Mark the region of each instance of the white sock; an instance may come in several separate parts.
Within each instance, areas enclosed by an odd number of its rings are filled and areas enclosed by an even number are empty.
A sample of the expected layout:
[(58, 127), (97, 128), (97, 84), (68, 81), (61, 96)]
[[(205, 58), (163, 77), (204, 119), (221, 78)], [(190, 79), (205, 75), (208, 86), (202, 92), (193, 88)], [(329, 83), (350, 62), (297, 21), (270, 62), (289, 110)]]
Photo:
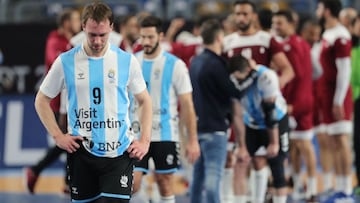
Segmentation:
[(302, 174), (300, 173), (294, 173), (292, 176), (294, 184), (294, 189), (298, 191), (300, 188), (301, 190), (303, 186), (302, 181)]
[(159, 190), (158, 186), (156, 182), (153, 182), (151, 185), (151, 198), (152, 202), (160, 202), (161, 199)]
[(233, 186), (234, 172), (233, 168), (225, 168), (222, 179), (222, 184), (221, 182), (222, 187), (221, 195), (221, 202), (226, 203), (231, 203), (233, 202), (234, 194)]
[(273, 196), (273, 203), (286, 203), (287, 197), (288, 196)]
[(252, 202), (264, 202), (267, 188), (268, 176), (268, 170), (265, 166), (263, 169), (255, 171), (254, 175), (256, 188), (252, 192)]
[(340, 192), (344, 190), (344, 184), (342, 176), (338, 175), (336, 175), (335, 180), (335, 190), (336, 192)]
[(344, 188), (343, 189), (345, 194), (347, 195), (351, 195), (352, 193), (352, 180), (350, 175), (346, 175), (348, 176), (344, 176), (342, 177), (343, 179)]
[(173, 195), (171, 196), (169, 196), (165, 197), (161, 196), (160, 201), (160, 203), (175, 203), (175, 196)]
[(234, 197), (234, 201), (232, 202), (237, 203), (246, 203), (247, 201), (247, 196), (245, 195), (235, 195)]
[(316, 195), (317, 193), (317, 181), (316, 177), (308, 177), (307, 180), (307, 186), (306, 197), (309, 198), (313, 195)]
[(323, 173), (323, 187), (324, 191), (325, 191), (329, 190), (333, 188), (332, 179), (332, 173), (330, 172), (326, 172), (328, 173)]

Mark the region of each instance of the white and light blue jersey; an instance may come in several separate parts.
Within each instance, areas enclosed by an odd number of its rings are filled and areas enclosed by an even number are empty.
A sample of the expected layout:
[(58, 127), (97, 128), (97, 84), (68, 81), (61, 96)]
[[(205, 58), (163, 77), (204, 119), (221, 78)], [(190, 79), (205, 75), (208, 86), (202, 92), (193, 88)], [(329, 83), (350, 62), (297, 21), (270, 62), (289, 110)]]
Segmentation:
[[(178, 95), (192, 92), (192, 87), (187, 67), (183, 61), (175, 56), (163, 50), (156, 58), (150, 60), (143, 58), (143, 51), (136, 53), (136, 56), (139, 61), (142, 68), (142, 73), (152, 100), (153, 110), (153, 117), (151, 141), (172, 141), (177, 142), (179, 141), (178, 122)], [(139, 123), (137, 114), (138, 105), (135, 103), (131, 105), (132, 123), (138, 125)], [(135, 129), (140, 126), (132, 127)]]
[(287, 106), (286, 102), (281, 93), (279, 85), (278, 77), (274, 71), (264, 66), (260, 65), (256, 67), (258, 76), (253, 84), (249, 88), (246, 92), (246, 94), (242, 97), (241, 102), (243, 109), (244, 116), (243, 117), (245, 125), (255, 129), (266, 129), (265, 119), (265, 115), (262, 106), (262, 102), (266, 99), (271, 98), (275, 98), (276, 119), (279, 121), (286, 115), (287, 111)]
[(134, 56), (121, 50), (117, 47), (109, 44), (104, 56), (100, 57), (89, 57), (85, 52), (83, 46), (78, 46), (60, 55), (55, 61), (52, 67), (40, 87), (40, 91), (50, 98), (54, 97), (65, 87), (68, 94), (68, 99), (66, 108), (68, 115), (68, 133), (74, 136), (83, 136), (87, 141), (83, 142), (84, 147), (91, 153), (97, 156), (104, 157), (116, 157), (122, 155), (126, 150), (134, 138), (133, 134), (130, 130), (130, 125), (128, 109), (129, 103), (128, 91), (135, 95), (142, 92), (147, 88), (141, 73), (140, 65)]

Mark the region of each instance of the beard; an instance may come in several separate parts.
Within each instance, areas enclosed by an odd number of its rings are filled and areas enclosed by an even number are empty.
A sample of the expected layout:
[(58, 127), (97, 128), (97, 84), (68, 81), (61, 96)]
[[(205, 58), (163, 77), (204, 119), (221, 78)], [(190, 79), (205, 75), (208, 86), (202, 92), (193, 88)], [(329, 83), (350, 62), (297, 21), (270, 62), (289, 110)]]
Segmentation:
[(239, 23), (238, 26), (237, 26), (240, 31), (244, 32), (248, 30), (249, 30), (249, 29), (251, 25), (251, 23), (246, 24), (244, 23)]
[(137, 40), (138, 38), (136, 34), (134, 34), (128, 33), (126, 36), (126, 37), (133, 45)]
[[(150, 46), (145, 46), (144, 49), (144, 53), (148, 55), (150, 55), (154, 53), (157, 49), (159, 45), (159, 41), (154, 45), (155, 46), (151, 48)], [(150, 48), (148, 51), (147, 48)]]

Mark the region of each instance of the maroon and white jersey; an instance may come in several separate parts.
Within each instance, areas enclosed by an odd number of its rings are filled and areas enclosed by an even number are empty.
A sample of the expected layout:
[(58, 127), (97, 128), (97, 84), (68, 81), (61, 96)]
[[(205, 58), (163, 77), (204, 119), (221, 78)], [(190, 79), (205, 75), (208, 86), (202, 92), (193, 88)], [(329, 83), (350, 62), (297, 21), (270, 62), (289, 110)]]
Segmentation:
[(312, 126), (313, 128), (313, 111), (312, 104), (313, 106), (312, 83), (312, 74), (311, 51), (310, 47), (306, 41), (299, 36), (294, 34), (283, 40), (283, 46), (284, 52), (286, 56), (291, 64), (295, 73), (295, 77), (285, 86), (283, 90), (283, 94), (288, 104), (292, 105), (293, 109), (291, 113), (297, 124), (295, 129), (290, 133), (290, 138), (297, 139), (312, 139), (313, 135)]
[(233, 34), (227, 35), (224, 39), (224, 44), (223, 51), (225, 56), (229, 58), (236, 55), (241, 55), (249, 59), (255, 60), (257, 64), (261, 64), (267, 66), (269, 66), (273, 55), (277, 53), (282, 52), (282, 48), (281, 44), (276, 41), (269, 33), (262, 31), (258, 31), (252, 35), (241, 35), (237, 32), (231, 33)]
[[(320, 110), (325, 124), (327, 124), (327, 134), (333, 135), (347, 133), (345, 134), (351, 133), (352, 128), (351, 125), (351, 118), (353, 107), (351, 96), (350, 79), (351, 69), (350, 71), (351, 63), (350, 59), (351, 51), (351, 36), (347, 29), (339, 23), (335, 27), (328, 29), (323, 33), (320, 57), (320, 63), (323, 69), (323, 75), (320, 77), (319, 82)], [(344, 119), (339, 121), (335, 119), (332, 113), (332, 108), (334, 104), (341, 105), (344, 111)], [(341, 73), (337, 71), (341, 69)]]
[(300, 37), (296, 35), (292, 35), (283, 41), (284, 52), (289, 61), (294, 69), (295, 75), (294, 79), (289, 82), (285, 87), (283, 91), (283, 94), (288, 104), (295, 105), (296, 109), (294, 107), (294, 114), (301, 114), (306, 111), (310, 110), (309, 106), (311, 106), (313, 101), (312, 92), (312, 70), (311, 55), (311, 51), (310, 47), (307, 42)]
[(321, 79), (323, 82), (332, 83), (335, 85), (337, 76), (336, 59), (341, 58), (350, 57), (351, 53), (351, 35), (345, 27), (339, 24), (333, 28), (328, 29), (323, 33), (322, 40), (322, 44), (320, 56), (320, 63), (323, 69), (323, 75)]

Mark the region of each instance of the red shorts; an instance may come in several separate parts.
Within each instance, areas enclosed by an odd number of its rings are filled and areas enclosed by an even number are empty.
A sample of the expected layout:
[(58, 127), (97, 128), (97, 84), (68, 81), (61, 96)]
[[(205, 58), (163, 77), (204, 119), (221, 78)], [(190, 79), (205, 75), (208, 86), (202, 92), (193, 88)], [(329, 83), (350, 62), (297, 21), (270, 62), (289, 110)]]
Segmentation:
[(321, 112), (321, 116), (323, 117), (323, 120), (327, 127), (327, 133), (331, 135), (338, 134), (347, 133), (351, 133), (352, 128), (351, 125), (351, 118), (353, 110), (353, 105), (351, 92), (351, 88), (349, 88), (346, 95), (343, 103), (344, 113), (344, 120), (340, 121), (336, 121), (333, 116), (332, 109), (333, 105), (333, 101), (335, 89), (333, 88), (329, 88), (323, 87), (319, 95), (320, 97), (319, 108)]
[[(321, 114), (324, 120), (324, 123), (327, 124), (335, 123), (336, 121), (333, 116), (332, 111), (334, 94), (334, 90), (324, 90), (320, 95), (320, 108)], [(351, 120), (351, 117), (353, 109), (353, 104), (352, 99), (351, 90), (350, 87), (346, 95), (343, 103), (345, 120)]]

